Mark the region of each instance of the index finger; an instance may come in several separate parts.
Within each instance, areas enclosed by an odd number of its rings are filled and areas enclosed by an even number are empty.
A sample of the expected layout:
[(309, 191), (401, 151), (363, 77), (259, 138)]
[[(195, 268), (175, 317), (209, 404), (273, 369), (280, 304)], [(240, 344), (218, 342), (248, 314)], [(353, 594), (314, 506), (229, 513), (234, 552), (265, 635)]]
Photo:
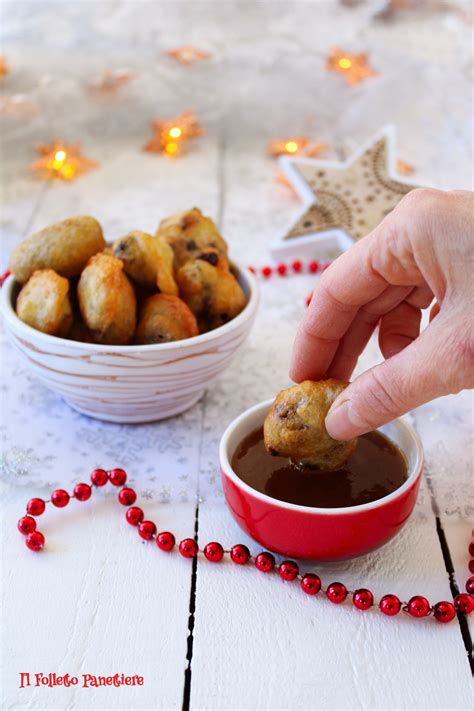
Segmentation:
[(325, 375), (339, 346), (341, 340), (350, 328), (361, 306), (377, 298), (387, 288), (387, 282), (371, 265), (370, 253), (373, 239), (371, 234), (363, 239), (342, 255), (324, 272), (319, 283), (315, 289), (312, 300), (300, 325), (294, 344), (290, 374), (292, 379), (299, 382), (305, 379), (320, 379)]

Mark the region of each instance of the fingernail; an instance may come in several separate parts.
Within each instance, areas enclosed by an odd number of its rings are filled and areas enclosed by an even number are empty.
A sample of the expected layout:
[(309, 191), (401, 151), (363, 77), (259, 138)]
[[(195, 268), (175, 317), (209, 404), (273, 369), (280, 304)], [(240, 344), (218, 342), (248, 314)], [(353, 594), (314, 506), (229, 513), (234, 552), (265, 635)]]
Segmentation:
[(340, 440), (347, 440), (359, 434), (360, 430), (360, 426), (351, 416), (353, 413), (350, 400), (344, 400), (335, 404), (330, 410), (325, 421), (326, 428), (329, 434), (333, 439)]

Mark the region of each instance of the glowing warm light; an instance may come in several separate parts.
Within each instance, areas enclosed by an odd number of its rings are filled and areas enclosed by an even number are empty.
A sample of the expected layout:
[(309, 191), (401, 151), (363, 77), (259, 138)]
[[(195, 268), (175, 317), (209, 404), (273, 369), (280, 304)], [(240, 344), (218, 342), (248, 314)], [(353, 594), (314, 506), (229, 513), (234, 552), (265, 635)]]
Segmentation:
[(341, 68), (342, 69), (346, 70), (350, 68), (352, 65), (352, 64), (351, 60), (346, 57), (342, 58), (341, 58), (338, 63)]
[(178, 127), (172, 127), (169, 132), (169, 136), (174, 139), (181, 137), (182, 133), (182, 130)]
[(269, 142), (267, 146), (267, 151), (271, 156), (276, 157), (283, 155), (302, 155), (306, 157), (316, 157), (328, 147), (324, 144), (315, 142), (308, 138), (303, 136), (299, 136), (297, 137), (290, 137), (282, 139), (275, 139)]
[(377, 72), (370, 66), (368, 62), (369, 58), (367, 53), (351, 54), (338, 48), (333, 48), (327, 58), (326, 65), (326, 70), (340, 73), (349, 85), (353, 86), (368, 78), (376, 76)]
[(155, 120), (152, 124), (154, 135), (144, 147), (144, 151), (162, 153), (169, 157), (176, 157), (181, 154), (184, 145), (187, 141), (203, 134), (203, 130), (194, 114), (190, 111), (186, 111), (170, 121), (166, 121), (159, 119)]
[(285, 144), (285, 148), (288, 153), (293, 153), (297, 152), (298, 148), (298, 146), (297, 142), (293, 141), (289, 141)]
[(81, 174), (96, 167), (97, 163), (83, 156), (79, 144), (66, 144), (58, 140), (49, 145), (41, 145), (36, 148), (41, 158), (31, 165), (32, 170), (37, 171), (44, 180), (52, 180), (57, 179), (67, 181), (71, 181)]
[(181, 46), (164, 52), (167, 56), (184, 65), (190, 65), (196, 62), (208, 59), (211, 55), (209, 52), (198, 49), (192, 46)]

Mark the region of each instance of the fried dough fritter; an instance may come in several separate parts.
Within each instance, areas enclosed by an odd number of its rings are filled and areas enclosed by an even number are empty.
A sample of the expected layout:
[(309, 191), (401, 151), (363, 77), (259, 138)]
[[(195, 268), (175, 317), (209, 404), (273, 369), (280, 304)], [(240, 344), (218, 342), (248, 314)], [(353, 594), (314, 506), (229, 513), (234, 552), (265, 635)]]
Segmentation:
[(178, 289), (173, 274), (174, 252), (166, 241), (143, 232), (136, 230), (116, 240), (113, 245), (113, 255), (123, 261), (125, 272), (138, 283), (150, 289), (158, 287), (161, 293), (178, 296)]
[(9, 267), (17, 282), (26, 283), (34, 271), (44, 269), (52, 269), (58, 274), (67, 278), (78, 276), (92, 256), (104, 249), (105, 243), (100, 224), (91, 216), (78, 216), (61, 221), (48, 226), (24, 240), (13, 251), (10, 258)]
[(47, 334), (62, 337), (67, 335), (73, 323), (73, 314), (68, 294), (69, 290), (69, 281), (50, 269), (36, 270), (21, 290), (17, 298), (16, 311), (20, 319), (32, 327)]
[(228, 255), (227, 244), (219, 232), (214, 222), (208, 217), (204, 216), (197, 207), (190, 210), (172, 215), (162, 220), (157, 231), (156, 236), (163, 239), (172, 247), (174, 254), (174, 264), (176, 271), (188, 261), (195, 258), (198, 254), (208, 248), (216, 249), (221, 258), (227, 259)]
[(176, 277), (181, 297), (197, 318), (200, 331), (205, 332), (218, 327), (229, 321), (240, 313), (246, 305), (246, 298), (242, 289), (233, 274), (229, 271), (226, 259), (219, 256), (218, 251), (214, 249), (208, 249), (193, 260), (187, 262), (178, 270)]
[(141, 344), (162, 343), (181, 340), (198, 335), (199, 331), (195, 317), (189, 308), (182, 300), (175, 296), (164, 294), (156, 294), (147, 298), (142, 305), (135, 335), (135, 344)]
[(136, 299), (133, 287), (124, 273), (122, 261), (110, 255), (101, 253), (92, 257), (81, 275), (77, 289), (80, 311), (84, 322), (90, 332), (94, 342), (105, 344), (120, 345), (130, 343), (134, 334), (136, 322)]
[(270, 454), (291, 458), (296, 463), (300, 462), (324, 470), (334, 470), (340, 467), (353, 452), (357, 444), (357, 438), (344, 442), (330, 438), (325, 426), (325, 419), (330, 407), (336, 398), (346, 387), (347, 383), (333, 379), (328, 379), (317, 382), (307, 380), (278, 393), (264, 422), (264, 437), (265, 445)]

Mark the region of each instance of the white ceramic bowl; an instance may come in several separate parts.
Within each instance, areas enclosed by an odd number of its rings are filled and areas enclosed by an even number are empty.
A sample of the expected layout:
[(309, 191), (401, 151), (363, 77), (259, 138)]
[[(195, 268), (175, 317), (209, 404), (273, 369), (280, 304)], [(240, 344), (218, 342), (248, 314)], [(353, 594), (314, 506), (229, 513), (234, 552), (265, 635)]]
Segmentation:
[(257, 281), (250, 272), (234, 265), (235, 274), (247, 298), (247, 305), (239, 315), (224, 325), (207, 333), (181, 341), (161, 344), (122, 346), (113, 346), (84, 343), (51, 336), (34, 329), (20, 320), (13, 309), (20, 286), (11, 276), (6, 280), (1, 291), (1, 308), (9, 340), (21, 351), (33, 373), (48, 387), (63, 397), (70, 406), (82, 413), (98, 419), (120, 423), (138, 423), (159, 420), (185, 411), (200, 399), (209, 383), (227, 367), (235, 353), (247, 337), (255, 318), (259, 299)]

